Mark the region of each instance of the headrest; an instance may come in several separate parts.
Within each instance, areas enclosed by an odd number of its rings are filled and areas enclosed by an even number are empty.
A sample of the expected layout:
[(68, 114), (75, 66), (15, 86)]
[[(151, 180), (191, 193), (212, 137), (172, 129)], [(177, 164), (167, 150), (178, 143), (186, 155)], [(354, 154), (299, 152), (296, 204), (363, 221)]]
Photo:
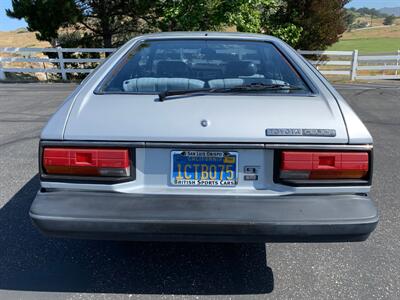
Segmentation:
[(226, 65), (225, 76), (231, 78), (233, 78), (243, 76), (251, 76), (257, 74), (257, 68), (255, 64), (249, 61), (231, 61)]
[(203, 88), (205, 84), (204, 81), (199, 80), (195, 79), (181, 78), (164, 78), (144, 77), (139, 78), (135, 78), (126, 80), (123, 83), (123, 90), (127, 92), (161, 92), (167, 90), (175, 90), (194, 89), (198, 89)]
[(184, 62), (180, 61), (159, 61), (157, 65), (157, 76), (160, 77), (173, 77), (186, 78), (190, 78), (188, 66)]

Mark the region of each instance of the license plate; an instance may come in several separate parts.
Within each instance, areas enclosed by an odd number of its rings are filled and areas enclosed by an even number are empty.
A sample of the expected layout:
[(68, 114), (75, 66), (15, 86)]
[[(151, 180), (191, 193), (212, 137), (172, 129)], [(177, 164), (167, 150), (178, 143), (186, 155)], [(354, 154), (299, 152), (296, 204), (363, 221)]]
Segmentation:
[(237, 183), (238, 153), (234, 152), (212, 151), (172, 151), (171, 156), (171, 185), (190, 186), (225, 186), (223, 187), (235, 186)]

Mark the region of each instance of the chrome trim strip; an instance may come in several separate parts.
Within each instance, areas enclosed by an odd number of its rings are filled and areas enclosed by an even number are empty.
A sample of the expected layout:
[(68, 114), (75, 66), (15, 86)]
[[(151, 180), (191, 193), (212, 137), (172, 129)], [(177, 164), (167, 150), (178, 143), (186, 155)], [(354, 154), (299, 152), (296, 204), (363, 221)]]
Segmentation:
[(145, 144), (144, 142), (140, 142), (118, 141), (106, 141), (74, 140), (40, 140), (40, 145), (47, 146), (61, 146), (59, 145), (68, 146), (73, 146), (71, 147), (78, 146), (84, 146), (107, 147), (112, 147), (116, 146), (121, 147), (128, 147), (143, 148)]
[(189, 143), (175, 142), (177, 143), (169, 142), (145, 142), (145, 148), (168, 148), (191, 149), (219, 149), (223, 148), (234, 149), (261, 149), (265, 148), (265, 144), (260, 144), (238, 143), (200, 143), (202, 142), (196, 143)]
[(265, 144), (265, 148), (268, 149), (282, 149), (313, 150), (372, 150), (374, 145), (370, 144), (358, 145), (340, 144)]
[(325, 150), (372, 150), (373, 146), (369, 144), (365, 145), (332, 144), (261, 144), (239, 143), (182, 143), (178, 142), (174, 143), (168, 142), (145, 142), (145, 148), (180, 148), (205, 149), (203, 148), (212, 149), (224, 148), (235, 149), (263, 149), (261, 148), (270, 149), (295, 149), (300, 150), (304, 149)]
[(164, 148), (195, 149), (274, 149), (320, 150), (373, 150), (373, 144), (352, 145), (346, 144), (279, 144), (257, 143), (203, 143), (199, 142), (194, 143), (174, 142), (141, 142), (119, 141), (73, 141), (41, 140), (40, 145), (53, 146), (61, 145), (68, 146), (86, 146), (90, 145), (97, 146), (116, 146), (125, 147), (148, 148)]

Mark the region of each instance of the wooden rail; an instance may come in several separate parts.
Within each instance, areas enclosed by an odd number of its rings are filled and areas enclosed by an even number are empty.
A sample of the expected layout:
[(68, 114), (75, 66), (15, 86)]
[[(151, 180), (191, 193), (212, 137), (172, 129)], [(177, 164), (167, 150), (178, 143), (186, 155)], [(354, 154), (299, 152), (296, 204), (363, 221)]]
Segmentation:
[[(309, 51), (299, 50), (298, 52), (307, 58), (308, 56), (318, 57), (318, 60), (312, 59), (314, 60), (309, 59), (309, 62), (316, 66), (322, 74), (331, 75), (349, 76), (350, 80), (369, 80), (392, 79), (400, 79), (400, 50), (397, 51), (397, 55), (370, 55), (360, 56), (358, 50), (350, 51)], [(393, 74), (384, 74), (384, 71), (392, 71)], [(330, 66), (330, 69), (325, 68), (321, 69), (325, 66)], [(377, 71), (382, 71), (382, 74), (377, 73)], [(336, 66), (340, 68), (331, 69)], [(343, 66), (348, 67), (344, 69)]]

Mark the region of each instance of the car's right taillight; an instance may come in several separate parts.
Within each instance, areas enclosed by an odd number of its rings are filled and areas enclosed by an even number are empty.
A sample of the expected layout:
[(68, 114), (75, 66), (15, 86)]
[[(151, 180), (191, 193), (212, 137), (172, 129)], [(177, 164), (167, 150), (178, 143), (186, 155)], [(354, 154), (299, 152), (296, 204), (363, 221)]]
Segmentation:
[(301, 185), (301, 184), (336, 183), (344, 183), (348, 182), (363, 183), (367, 183), (370, 178), (370, 157), (371, 153), (366, 151), (359, 152), (353, 151), (334, 152), (320, 151), (281, 151), (280, 154), (278, 177), (279, 181), (289, 183)]

